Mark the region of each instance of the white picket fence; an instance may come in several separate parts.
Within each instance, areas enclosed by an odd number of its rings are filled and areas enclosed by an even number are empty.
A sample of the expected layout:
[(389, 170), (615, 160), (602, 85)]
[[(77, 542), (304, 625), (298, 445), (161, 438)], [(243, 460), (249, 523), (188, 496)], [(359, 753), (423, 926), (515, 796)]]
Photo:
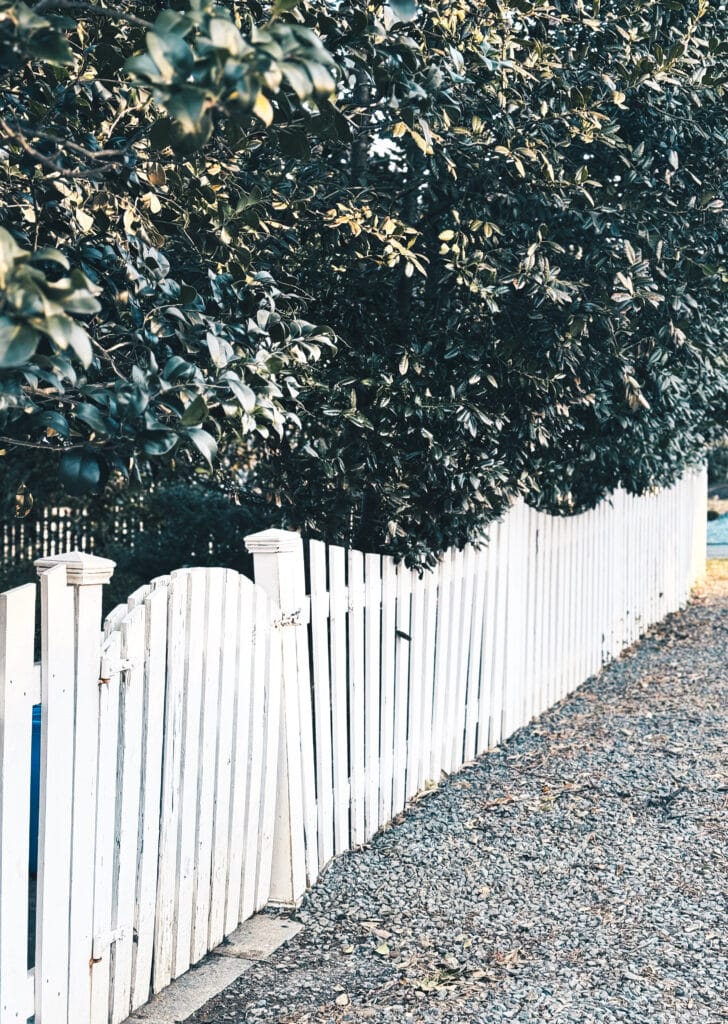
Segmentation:
[(272, 899), (294, 904), (332, 856), (364, 844), (379, 828), (392, 820), (419, 791), (496, 745), (573, 690), (666, 615), (682, 607), (705, 566), (707, 480), (704, 472), (688, 472), (674, 487), (637, 498), (619, 490), (593, 510), (570, 518), (551, 517), (518, 503), (491, 532), (487, 546), (448, 551), (434, 572), (420, 575), (386, 557), (310, 542), (305, 553), (290, 548), (287, 534), (279, 534), (280, 548), (273, 554), (276, 530), (265, 533), (268, 553), (261, 556), (252, 537), (256, 576), (295, 627), (289, 631), (297, 667), (284, 681), (286, 714), (296, 716), (289, 737), (287, 836), (274, 844), (290, 851), (290, 862), (274, 873)]
[[(390, 558), (309, 542), (288, 531), (268, 530), (245, 540), (255, 564), (255, 584), (229, 569), (187, 569), (151, 582), (101, 622), (101, 591), (114, 563), (79, 552), (40, 561), (41, 661), (34, 665), (35, 584), (0, 594), (0, 1024), (36, 1019), (37, 1024), (118, 1024), (268, 902), (294, 905), (332, 856), (363, 844), (419, 791), (498, 743), (568, 693), (666, 614), (682, 606), (704, 565), (706, 474), (692, 471), (671, 489), (636, 499), (620, 491), (592, 512), (566, 519), (549, 517), (518, 504), (493, 531), (486, 546), (447, 552), (434, 572), (418, 575)], [(42, 704), (38, 873), (35, 914), (29, 914), (29, 817), (32, 705)], [(28, 932), (34, 937), (34, 966), (27, 968)]]

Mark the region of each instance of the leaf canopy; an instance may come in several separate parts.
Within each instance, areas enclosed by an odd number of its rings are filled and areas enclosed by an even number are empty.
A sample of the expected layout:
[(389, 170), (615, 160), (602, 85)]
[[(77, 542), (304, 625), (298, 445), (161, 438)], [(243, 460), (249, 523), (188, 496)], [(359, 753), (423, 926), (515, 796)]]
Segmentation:
[(0, 122), (0, 437), (5, 460), (22, 459), (29, 446), (56, 463), (69, 487), (101, 487), (110, 471), (127, 475), (193, 466), (243, 481), (280, 508), (281, 520), (317, 536), (406, 556), (411, 564), (427, 564), (445, 547), (478, 537), (517, 495), (563, 515), (592, 505), (619, 482), (635, 492), (669, 482), (725, 431), (728, 135), (728, 12), (724, 0), (578, 0), (452, 0), (371, 4), (317, 0), (211, 4), (195, 0), (165, 10), (143, 0), (118, 7), (43, 0), (32, 6), (0, 0), (0, 75), (4, 98)]

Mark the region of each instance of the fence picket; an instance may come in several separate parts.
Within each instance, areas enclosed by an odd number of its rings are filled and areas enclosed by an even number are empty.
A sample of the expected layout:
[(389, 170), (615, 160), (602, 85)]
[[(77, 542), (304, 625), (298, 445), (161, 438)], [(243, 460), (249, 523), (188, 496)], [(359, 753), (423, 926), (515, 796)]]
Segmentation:
[(497, 557), (497, 571), (494, 578), (495, 588), (493, 602), (492, 639), (492, 651), (489, 717), (489, 746), (499, 745), (503, 736), (504, 675), (506, 651), (506, 633), (508, 590), (508, 561), (510, 521), (507, 515), (493, 530), (494, 544)]
[(330, 637), (331, 651), (331, 700), (334, 790), (334, 844), (336, 854), (350, 849), (349, 812), (350, 794), (349, 781), (347, 715), (348, 673), (347, 644), (347, 603), (345, 573), (345, 553), (342, 548), (330, 546), (328, 550), (329, 558)]
[(160, 811), (159, 859), (152, 990), (157, 993), (167, 986), (172, 979), (176, 938), (177, 854), (180, 819), (180, 795), (187, 615), (188, 587), (187, 574), (183, 572), (172, 573), (169, 589), (167, 644), (167, 680), (165, 700), (162, 788)]
[[(234, 725), (234, 757), (231, 774), (230, 844), (225, 926), (226, 933), (233, 931), (241, 919), (241, 899), (243, 866), (246, 804), (249, 795), (248, 774), (252, 725), (251, 712), (251, 699), (252, 695), (251, 674), (253, 659), (256, 589), (254, 585), (244, 577), (237, 577), (239, 592), (237, 632), (238, 637), (235, 688)], [(275, 728), (277, 737), (278, 721), (276, 716)], [(274, 710), (278, 710), (277, 701)]]
[(240, 920), (245, 920), (255, 912), (257, 895), (258, 855), (258, 838), (262, 817), (261, 782), (263, 778), (265, 743), (265, 732), (263, 726), (266, 703), (266, 690), (270, 661), (271, 643), (269, 633), (272, 618), (268, 601), (262, 594), (256, 592), (251, 689), (251, 742), (249, 748), (248, 777), (249, 793), (247, 803), (245, 834), (245, 851), (243, 865)]
[(281, 665), (281, 646), (272, 642), (268, 629), (268, 671), (266, 681), (266, 696), (264, 733), (263, 776), (261, 787), (261, 822), (257, 854), (257, 873), (256, 910), (262, 909), (269, 900), (274, 838), (274, 824), (277, 808), (276, 804), (278, 773), (278, 758), (280, 727)]
[(111, 1023), (118, 1024), (127, 1019), (131, 1009), (132, 970), (134, 942), (136, 885), (138, 861), (143, 729), (145, 711), (144, 700), (146, 609), (142, 603), (130, 610), (121, 628), (121, 658), (128, 666), (124, 671), (120, 688), (120, 716), (116, 789), (117, 799), (115, 876), (112, 915), (112, 931), (116, 932), (117, 938), (112, 948), (112, 990)]
[(463, 644), (463, 637), (461, 632), (464, 603), (464, 551), (453, 549), (444, 556), (450, 559), (449, 615), (450, 623), (447, 661), (448, 669), (447, 692), (441, 760), (443, 771), (448, 774), (453, 770), (453, 752), (456, 742), (457, 722), (459, 714), (459, 704), (461, 695), (460, 660)]
[(380, 678), (382, 597), (381, 556), (368, 554), (365, 557), (365, 717), (366, 727), (365, 742), (366, 808), (366, 838), (370, 838), (379, 828), (379, 779), (380, 701)]
[(295, 658), (296, 693), (298, 700), (299, 769), (302, 800), (305, 870), (307, 880), (311, 885), (318, 876), (318, 831), (314, 749), (313, 712), (311, 698), (310, 655), (305, 574), (302, 544), (299, 539), (297, 546), (300, 558), (299, 571), (293, 575), (292, 584), (294, 611), (294, 620), (291, 625)]
[(326, 564), (326, 546), (322, 541), (309, 541), (309, 553), (312, 674), (316, 760), (316, 784), (318, 800), (318, 813), (319, 864), (322, 868), (332, 858), (334, 851), (334, 798), (330, 671), (329, 666), (329, 597)]
[(394, 728), (393, 757), (392, 808), (395, 815), (404, 809), (407, 755), (407, 719), (411, 630), (410, 617), (411, 595), (411, 571), (405, 567), (404, 562), (397, 566), (397, 598), (395, 658)]
[(0, 1024), (19, 1024), (27, 1020), (27, 957), (30, 776), (34, 637), (36, 588), (34, 583), (0, 594), (0, 976), (2, 980), (2, 994), (0, 998)]
[(107, 635), (105, 649), (105, 664), (102, 668), (103, 685), (97, 686), (98, 724), (94, 722), (94, 742), (98, 733), (98, 760), (94, 759), (98, 782), (96, 791), (97, 803), (95, 818), (95, 864), (92, 909), (93, 933), (90, 1014), (91, 1022), (106, 1021), (110, 1015), (111, 1001), (112, 920), (114, 879), (116, 807), (117, 803), (117, 758), (119, 747), (118, 739), (121, 637), (116, 629)]
[(447, 709), (450, 674), (449, 653), (450, 648), (451, 578), (451, 559), (444, 555), (439, 561), (436, 571), (438, 578), (438, 609), (436, 643), (436, 663), (435, 670), (430, 765), (430, 777), (435, 783), (439, 783), (443, 767), (443, 745), (445, 737), (445, 721)]
[(528, 692), (526, 706), (526, 713), (529, 720), (533, 719), (538, 713), (539, 676), (541, 671), (540, 647), (542, 604), (543, 561), (541, 516), (537, 510), (529, 508), (529, 531), (532, 538), (529, 556), (532, 560), (532, 577), (530, 583), (530, 602), (529, 606), (530, 622), (530, 655), (528, 663)]
[(366, 840), (365, 815), (365, 713), (364, 628), (364, 562), (362, 553), (350, 549), (348, 553), (348, 624), (350, 753), (351, 781), (351, 830), (353, 846), (362, 845)]
[(473, 601), (475, 561), (475, 551), (471, 545), (466, 545), (462, 554), (460, 570), (462, 581), (460, 593), (460, 607), (457, 645), (454, 651), (453, 665), (456, 670), (456, 687), (454, 687), (454, 703), (453, 729), (450, 741), (448, 771), (453, 772), (463, 763), (465, 742), (468, 672), (471, 649), (470, 645), (473, 611)]
[(435, 572), (427, 572), (424, 577), (425, 599), (425, 616), (423, 628), (425, 641), (424, 648), (422, 686), (422, 720), (421, 733), (422, 737), (418, 770), (419, 774), (419, 783), (418, 788), (422, 789), (431, 778), (430, 772), (432, 743), (435, 656), (438, 599), (437, 578)]
[(136, 897), (136, 941), (134, 945), (131, 1008), (136, 1009), (148, 1001), (151, 985), (160, 824), (160, 808), (164, 723), (168, 588), (159, 586), (145, 598), (146, 617), (145, 622), (144, 712), (139, 852)]
[(379, 790), (379, 823), (383, 824), (392, 819), (393, 781), (395, 677), (396, 664), (397, 580), (396, 568), (393, 559), (385, 556), (382, 560), (382, 613), (381, 638), (382, 642), (381, 665), (380, 761)]
[(424, 662), (426, 646), (424, 633), (426, 592), (424, 578), (413, 574), (411, 578), (411, 602), (409, 686), (405, 799), (409, 799), (416, 794), (419, 788), (419, 767), (421, 759), (422, 729), (422, 714)]
[[(195, 709), (199, 734), (199, 758), (195, 766), (195, 785), (189, 792), (191, 818), (190, 827), (194, 845), (194, 868), (190, 868), (190, 885), (188, 891), (190, 914), (190, 933), (186, 940), (191, 942), (192, 962), (196, 962), (208, 951), (209, 943), (213, 857), (213, 841), (215, 790), (217, 771), (217, 741), (219, 722), (225, 574), (223, 569), (199, 570), (200, 592), (198, 600), (203, 603), (202, 620), (205, 626), (199, 633), (206, 639), (201, 651), (202, 658), (199, 695), (195, 697)], [(180, 966), (184, 957), (183, 949), (180, 949)]]
[(503, 741), (521, 725), (522, 662), (525, 630), (524, 614), (525, 606), (523, 559), (525, 540), (523, 533), (523, 503), (519, 502), (509, 511), (507, 519), (507, 538), (506, 555), (507, 577), (504, 631), (504, 647), (503, 716), (502, 737)]
[[(239, 596), (238, 573), (228, 569), (223, 575), (223, 607), (220, 670), (220, 686), (218, 710), (217, 760), (215, 786), (210, 914), (208, 947), (213, 948), (221, 943), (225, 933), (225, 911), (230, 835), (231, 790), (232, 786), (231, 777), (237, 649), (237, 624), (239, 620)], [(265, 735), (265, 714), (257, 726)], [(262, 763), (265, 764), (265, 736)]]
[(487, 571), (486, 577), (483, 610), (483, 632), (480, 659), (480, 675), (477, 737), (476, 744), (476, 753), (481, 754), (488, 748), (490, 741), (493, 670), (495, 635), (495, 612), (498, 565), (498, 549), (496, 540), (498, 532), (498, 524), (493, 524), (489, 531), (486, 561)]
[[(567, 663), (569, 647), (569, 633), (571, 588), (572, 580), (571, 573), (572, 567), (569, 522), (565, 517), (561, 519), (561, 556), (563, 568), (560, 603), (562, 611), (562, 618), (559, 639), (558, 659), (559, 663), (559, 676), (558, 689), (559, 699), (563, 699), (569, 691)], [(600, 601), (604, 586), (604, 579), (600, 577)], [(601, 631), (601, 607), (599, 613)]]
[(533, 684), (533, 677), (535, 673), (535, 604), (538, 582), (536, 552), (536, 528), (537, 518), (535, 510), (524, 504), (523, 513), (524, 538), (523, 555), (523, 564), (525, 599), (524, 612), (524, 627), (525, 635), (522, 656), (521, 719), (523, 725), (530, 722), (533, 716), (532, 703), (534, 689)]
[(57, 565), (40, 573), (41, 609), (41, 751), (36, 919), (35, 994), (36, 1019), (40, 1022), (67, 1021), (67, 986), (69, 963), (68, 911), (70, 896), (71, 859), (71, 838), (68, 823), (68, 808), (72, 805), (74, 709), (74, 654), (73, 639), (74, 595), (67, 583), (65, 566)]
[(485, 594), (487, 574), (487, 549), (482, 549), (474, 553), (473, 574), (473, 590), (471, 624), (471, 629), (468, 641), (469, 654), (467, 671), (464, 758), (466, 762), (474, 759), (477, 751), (477, 735), (479, 712), (479, 695), (481, 672), (481, 660), (483, 639)]
[(97, 801), (96, 796), (98, 771), (97, 750), (100, 693), (99, 674), (101, 635), (99, 627), (101, 620), (101, 586), (82, 583), (75, 587), (76, 665), (75, 696), (75, 747), (74, 752), (72, 865), (69, 934), (69, 1019), (76, 1024), (90, 1024), (91, 976), (89, 964), (93, 958), (94, 886), (88, 884), (95, 872), (95, 828)]

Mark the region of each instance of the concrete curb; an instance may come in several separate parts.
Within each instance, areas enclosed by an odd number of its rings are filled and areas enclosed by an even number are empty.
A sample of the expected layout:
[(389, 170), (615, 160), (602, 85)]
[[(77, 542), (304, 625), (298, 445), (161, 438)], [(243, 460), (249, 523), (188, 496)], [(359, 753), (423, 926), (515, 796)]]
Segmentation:
[(255, 963), (266, 961), (274, 951), (298, 933), (304, 926), (287, 918), (259, 914), (244, 923), (198, 965), (192, 967), (169, 986), (128, 1018), (126, 1024), (180, 1024), (207, 1002), (222, 991)]

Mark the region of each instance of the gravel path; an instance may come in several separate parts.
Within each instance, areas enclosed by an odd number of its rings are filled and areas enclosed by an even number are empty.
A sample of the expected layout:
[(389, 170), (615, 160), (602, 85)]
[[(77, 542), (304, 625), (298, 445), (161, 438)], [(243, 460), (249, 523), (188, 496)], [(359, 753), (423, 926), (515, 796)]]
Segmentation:
[(334, 861), (298, 913), (305, 930), (264, 965), (257, 965), (188, 1020), (193, 1024), (268, 1022), (291, 1024), (408, 1022), (428, 1024), (577, 1022), (581, 1024), (726, 1024), (728, 1015), (728, 562), (713, 563), (709, 580), (688, 610), (673, 616), (594, 680), (504, 745), (420, 800), (396, 826), (378, 835), (368, 848)]

